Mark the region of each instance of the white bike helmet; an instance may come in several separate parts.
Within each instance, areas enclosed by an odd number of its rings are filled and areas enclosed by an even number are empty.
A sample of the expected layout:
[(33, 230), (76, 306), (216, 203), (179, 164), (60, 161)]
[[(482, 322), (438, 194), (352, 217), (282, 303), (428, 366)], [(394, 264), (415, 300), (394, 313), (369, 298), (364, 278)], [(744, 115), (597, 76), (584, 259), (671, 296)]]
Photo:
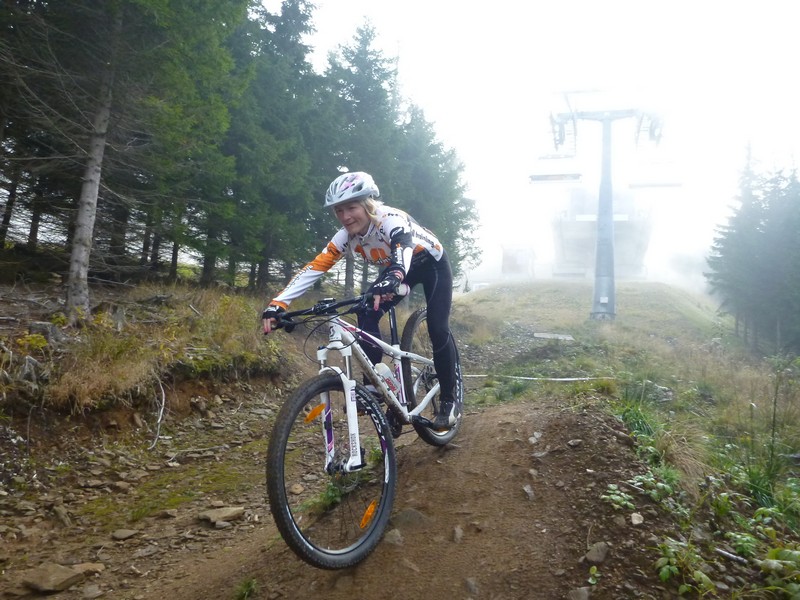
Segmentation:
[(324, 207), (332, 207), (340, 203), (370, 197), (378, 197), (380, 193), (378, 188), (373, 179), (370, 175), (364, 172), (350, 172), (339, 176), (331, 183), (326, 194)]

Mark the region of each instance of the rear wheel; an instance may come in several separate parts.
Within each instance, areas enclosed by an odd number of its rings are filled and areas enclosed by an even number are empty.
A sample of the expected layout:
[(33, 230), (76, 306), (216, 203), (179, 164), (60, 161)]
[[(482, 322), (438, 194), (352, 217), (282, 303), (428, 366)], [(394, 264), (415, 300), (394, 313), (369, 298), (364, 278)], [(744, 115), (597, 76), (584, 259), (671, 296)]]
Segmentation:
[[(357, 384), (355, 393), (359, 408), (360, 469), (345, 473), (344, 467), (350, 456), (351, 443), (346, 414), (346, 400), (341, 379), (337, 376), (322, 374), (302, 384), (278, 412), (269, 442), (266, 467), (268, 500), (274, 520), (285, 542), (300, 558), (317, 567), (331, 569), (350, 567), (366, 558), (379, 542), (390, 517), (396, 484), (395, 452), (389, 428), (378, 404), (363, 386)], [(333, 448), (332, 460), (326, 461), (327, 447)]]
[[(410, 410), (419, 404), (438, 382), (438, 377), (432, 365), (428, 366), (415, 363), (408, 359), (401, 359), (406, 397)], [(432, 346), (427, 325), (427, 309), (420, 309), (411, 314), (405, 325), (401, 339), (401, 349), (429, 358), (433, 357)], [(461, 427), (463, 418), (463, 400), (464, 396), (463, 377), (459, 358), (456, 351), (456, 385), (455, 394), (457, 406), (457, 416), (455, 425), (447, 431), (435, 431), (421, 424), (414, 424), (415, 429), (421, 439), (434, 446), (444, 446), (456, 436)], [(421, 415), (432, 421), (438, 408), (440, 394), (437, 393)]]

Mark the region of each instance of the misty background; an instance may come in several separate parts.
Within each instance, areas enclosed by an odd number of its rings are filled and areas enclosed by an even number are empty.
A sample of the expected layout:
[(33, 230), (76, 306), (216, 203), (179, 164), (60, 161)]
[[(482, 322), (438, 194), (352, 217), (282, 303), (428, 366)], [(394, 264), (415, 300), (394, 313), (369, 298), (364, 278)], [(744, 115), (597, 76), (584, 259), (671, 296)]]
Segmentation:
[[(585, 193), (597, 195), (601, 156), (600, 123), (578, 123), (574, 157), (568, 160), (541, 159), (556, 152), (549, 116), (569, 110), (564, 97), (579, 98), (585, 110), (631, 109), (659, 115), (663, 124), (658, 145), (637, 137), (636, 118), (614, 124), (612, 156), (614, 195), (634, 193), (636, 205), (646, 208), (652, 225), (641, 277), (702, 289), (706, 257), (718, 226), (726, 222), (737, 191), (738, 177), (750, 151), (756, 170), (794, 169), (800, 130), (799, 93), (794, 87), (794, 25), (800, 9), (786, 2), (652, 2), (579, 0), (554, 3), (521, 3), (510, 0), (482, 3), (369, 0), (318, 0), (314, 20), (317, 31), (309, 40), (316, 66), (323, 70), (328, 52), (350, 42), (358, 27), (370, 22), (377, 30), (377, 43), (386, 55), (397, 57), (401, 93), (424, 110), (444, 145), (453, 148), (464, 163), (468, 197), (476, 201), (481, 218), (477, 244), (483, 249), (483, 261), (467, 275), (473, 284), (516, 275), (502, 273), (504, 252), (528, 253), (534, 260), (515, 276), (551, 276), (554, 258), (553, 219), (563, 208), (565, 195), (574, 183), (531, 183), (530, 175), (566, 170), (580, 173)], [(264, 5), (275, 10), (280, 1), (267, 0)]]

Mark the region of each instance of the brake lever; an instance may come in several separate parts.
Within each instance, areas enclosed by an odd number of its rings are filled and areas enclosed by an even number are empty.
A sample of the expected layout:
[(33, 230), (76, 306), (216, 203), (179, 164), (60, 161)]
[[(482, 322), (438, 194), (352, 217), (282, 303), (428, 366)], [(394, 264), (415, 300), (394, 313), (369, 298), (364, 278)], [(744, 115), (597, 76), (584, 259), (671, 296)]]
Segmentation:
[(295, 328), (297, 324), (289, 317), (288, 318), (284, 317), (286, 318), (281, 318), (278, 324), (280, 328), (284, 329), (287, 333), (291, 333)]
[(347, 311), (347, 314), (361, 314), (366, 313), (370, 306), (369, 304), (369, 300), (372, 297), (366, 294), (365, 293), (357, 304), (353, 305), (353, 307)]

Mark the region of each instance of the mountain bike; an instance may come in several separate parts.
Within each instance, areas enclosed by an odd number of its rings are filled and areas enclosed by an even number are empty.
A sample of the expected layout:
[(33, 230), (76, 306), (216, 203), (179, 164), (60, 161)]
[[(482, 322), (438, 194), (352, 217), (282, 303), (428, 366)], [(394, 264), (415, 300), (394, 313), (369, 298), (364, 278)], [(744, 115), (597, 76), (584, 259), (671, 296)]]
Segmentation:
[[(317, 568), (338, 569), (349, 567), (365, 559), (377, 546), (389, 521), (396, 489), (397, 471), (394, 439), (412, 430), (429, 445), (444, 446), (458, 434), (463, 420), (463, 379), (459, 360), (456, 365), (456, 423), (448, 430), (436, 431), (431, 420), (438, 405), (439, 384), (433, 363), (425, 309), (413, 311), (399, 336), (395, 308), (388, 309), (390, 344), (378, 339), (347, 321), (343, 316), (371, 309), (372, 295), (364, 295), (345, 300), (324, 299), (308, 309), (283, 313), (276, 325), (290, 331), (300, 324), (311, 326), (312, 332), (327, 327), (327, 341), (315, 351), (320, 373), (301, 384), (278, 411), (269, 441), (266, 464), (268, 501), (275, 523), (286, 544), (302, 559)], [(380, 347), (391, 362), (373, 365), (357, 341), (364, 340)], [(354, 380), (354, 361), (373, 386)], [(341, 367), (329, 364), (331, 353), (341, 355)]]

